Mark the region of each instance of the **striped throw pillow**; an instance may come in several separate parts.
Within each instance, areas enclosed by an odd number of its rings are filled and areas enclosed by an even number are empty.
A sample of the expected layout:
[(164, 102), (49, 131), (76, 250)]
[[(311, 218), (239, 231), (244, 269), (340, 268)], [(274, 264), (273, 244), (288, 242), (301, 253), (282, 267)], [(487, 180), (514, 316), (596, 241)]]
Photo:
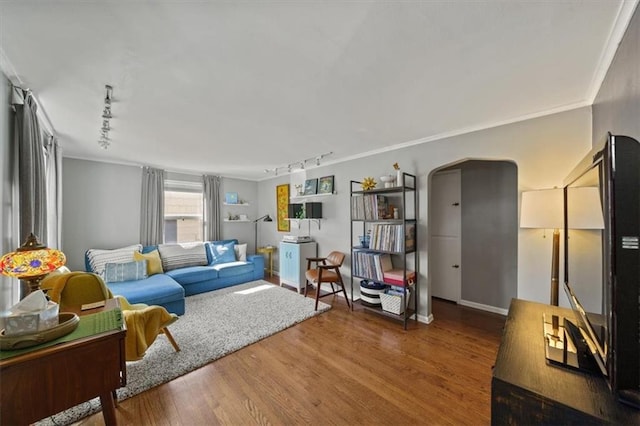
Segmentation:
[(101, 276), (104, 276), (104, 268), (107, 263), (121, 263), (133, 261), (133, 254), (135, 251), (139, 252), (143, 249), (141, 244), (138, 244), (112, 250), (94, 249), (88, 250), (86, 254), (91, 268), (91, 272), (95, 273)]
[(162, 267), (165, 272), (175, 269), (191, 266), (208, 265), (204, 243), (197, 243), (193, 245), (167, 244), (159, 245), (158, 248), (162, 262)]
[(108, 283), (118, 282), (139, 280), (147, 278), (147, 260), (142, 260), (140, 261), (134, 261), (123, 263), (106, 263), (104, 271), (104, 280)]

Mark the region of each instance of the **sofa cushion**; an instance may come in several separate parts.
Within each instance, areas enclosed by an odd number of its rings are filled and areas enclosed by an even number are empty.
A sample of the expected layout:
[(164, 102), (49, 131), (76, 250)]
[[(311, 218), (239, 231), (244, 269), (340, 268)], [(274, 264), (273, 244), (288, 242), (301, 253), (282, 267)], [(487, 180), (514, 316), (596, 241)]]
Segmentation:
[(174, 279), (179, 283), (183, 285), (203, 281), (212, 280), (218, 278), (218, 271), (210, 266), (194, 266), (172, 270), (165, 273)]
[(248, 259), (246, 258), (247, 244), (245, 243), (241, 244), (236, 244), (234, 247), (235, 255), (236, 259), (235, 260), (241, 261), (245, 261)]
[(114, 294), (123, 296), (127, 299), (129, 303), (144, 303), (150, 305), (157, 305), (167, 303), (184, 298), (184, 288), (170, 277), (165, 274), (156, 274), (143, 280), (133, 281), (127, 281), (115, 283), (108, 283), (108, 287)]
[(252, 263), (244, 261), (235, 261), (226, 263), (219, 264), (212, 266), (212, 270), (213, 269), (218, 271), (218, 276), (221, 278), (247, 273), (251, 273), (255, 267)]
[(235, 245), (234, 241), (222, 244), (218, 244), (214, 243), (208, 244), (211, 259), (210, 265), (215, 265), (223, 263), (234, 262), (236, 259), (234, 247)]
[(104, 271), (104, 281), (108, 283), (111, 282), (133, 281), (147, 278), (147, 260), (142, 260), (140, 261), (135, 261), (120, 263), (106, 263)]
[(134, 252), (134, 260), (140, 261), (144, 259), (147, 263), (147, 273), (149, 276), (154, 274), (163, 273), (162, 262), (158, 251), (157, 249), (147, 253), (142, 253)]
[(102, 249), (89, 249), (86, 253), (86, 263), (88, 267), (87, 271), (103, 276), (106, 263), (120, 263), (132, 261), (134, 252), (140, 252), (142, 248), (142, 244), (133, 245), (117, 249), (108, 250)]
[(191, 266), (207, 265), (207, 257), (204, 243), (197, 243), (194, 245), (185, 246), (177, 244), (164, 244), (157, 246), (162, 260), (162, 265), (165, 272), (180, 268)]

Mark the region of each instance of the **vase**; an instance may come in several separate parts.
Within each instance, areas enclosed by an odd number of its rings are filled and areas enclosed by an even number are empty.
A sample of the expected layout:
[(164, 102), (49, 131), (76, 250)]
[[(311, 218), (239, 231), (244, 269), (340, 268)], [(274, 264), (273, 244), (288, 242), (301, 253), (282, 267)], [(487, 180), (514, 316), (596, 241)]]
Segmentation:
[(396, 185), (399, 186), (403, 186), (404, 184), (403, 179), (403, 175), (401, 170), (399, 169), (395, 171), (397, 175), (396, 178)]

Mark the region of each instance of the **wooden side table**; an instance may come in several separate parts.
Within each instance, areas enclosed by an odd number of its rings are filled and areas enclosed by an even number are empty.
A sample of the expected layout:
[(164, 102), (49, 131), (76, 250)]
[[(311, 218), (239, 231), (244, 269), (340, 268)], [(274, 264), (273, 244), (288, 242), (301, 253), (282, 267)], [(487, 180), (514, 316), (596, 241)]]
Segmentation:
[(269, 273), (269, 277), (273, 277), (273, 254), (276, 250), (276, 246), (269, 246), (265, 247), (261, 247), (257, 249), (257, 252), (264, 255), (267, 255), (267, 261), (266, 265), (269, 267), (265, 268), (268, 273)]
[[(116, 389), (126, 384), (125, 339), (126, 329), (124, 323), (121, 328), (36, 350), (12, 357), (0, 361), (0, 375), (2, 379), (2, 386), (0, 390), (0, 424), (30, 424), (96, 397), (100, 397), (105, 425), (116, 425), (114, 393)], [(106, 307), (85, 311), (64, 308), (64, 312), (75, 311), (79, 315), (96, 313), (102, 310), (108, 310), (119, 306), (117, 299), (108, 299)]]

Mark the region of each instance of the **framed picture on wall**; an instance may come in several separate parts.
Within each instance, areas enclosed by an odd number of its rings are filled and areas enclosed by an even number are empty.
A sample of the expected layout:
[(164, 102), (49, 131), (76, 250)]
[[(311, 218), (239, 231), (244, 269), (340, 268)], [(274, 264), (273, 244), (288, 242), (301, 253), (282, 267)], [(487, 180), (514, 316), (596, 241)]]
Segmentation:
[(238, 204), (238, 193), (236, 192), (226, 192), (225, 195), (225, 203), (228, 204)]
[(319, 178), (318, 189), (318, 194), (332, 194), (334, 189), (334, 177), (332, 174), (331, 176), (327, 176)]
[(289, 193), (289, 184), (283, 184), (276, 187), (277, 215), (277, 231), (288, 232), (290, 231), (290, 223), (288, 219)]
[(303, 195), (315, 195), (317, 192), (318, 178), (313, 178), (315, 179), (309, 179), (305, 180), (304, 191)]

